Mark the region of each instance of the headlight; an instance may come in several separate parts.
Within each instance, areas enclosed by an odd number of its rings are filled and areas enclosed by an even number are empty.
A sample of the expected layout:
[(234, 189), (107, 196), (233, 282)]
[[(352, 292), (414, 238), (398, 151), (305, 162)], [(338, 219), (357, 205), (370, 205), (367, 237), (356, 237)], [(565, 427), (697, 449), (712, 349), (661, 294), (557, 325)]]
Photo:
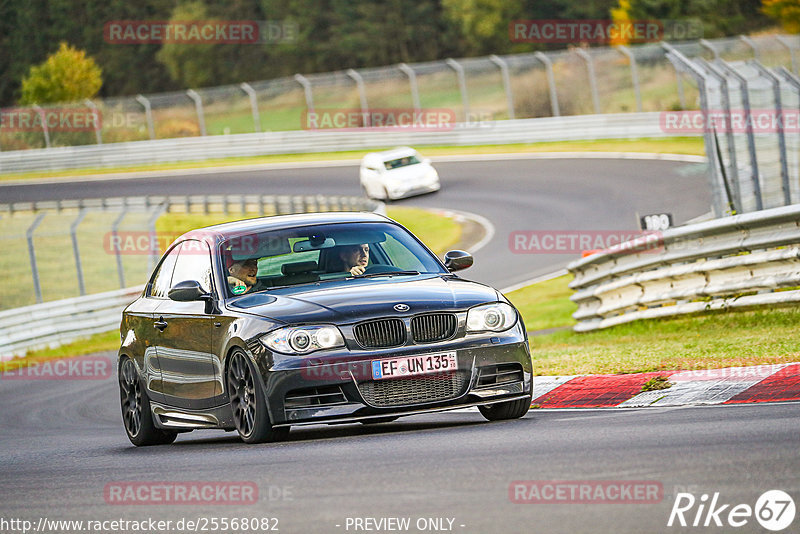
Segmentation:
[(469, 310), (467, 315), (466, 328), (467, 332), (480, 332), (489, 331), (498, 332), (509, 329), (516, 323), (517, 315), (513, 307), (505, 303), (495, 303), (491, 304), (478, 306)]
[(266, 334), (261, 337), (262, 344), (275, 351), (288, 354), (307, 354), (319, 350), (327, 349), (344, 346), (344, 340), (337, 327), (325, 325), (319, 326), (285, 327)]

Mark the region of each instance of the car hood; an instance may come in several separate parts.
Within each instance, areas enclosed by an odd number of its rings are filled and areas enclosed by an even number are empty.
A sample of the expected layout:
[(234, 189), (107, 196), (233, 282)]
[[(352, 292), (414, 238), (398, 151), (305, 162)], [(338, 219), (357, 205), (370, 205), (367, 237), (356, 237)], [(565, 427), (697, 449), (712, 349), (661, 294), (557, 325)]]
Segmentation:
[[(339, 324), (355, 322), (376, 317), (408, 315), (432, 311), (451, 310), (462, 310), (482, 303), (498, 301), (497, 290), (485, 285), (450, 276), (421, 275), (413, 277), (387, 277), (364, 279), (353, 279), (284, 288), (242, 296), (228, 302), (228, 306), (238, 311), (263, 317), (290, 324), (334, 322)], [(393, 308), (398, 304), (408, 305), (408, 310), (398, 312)]]

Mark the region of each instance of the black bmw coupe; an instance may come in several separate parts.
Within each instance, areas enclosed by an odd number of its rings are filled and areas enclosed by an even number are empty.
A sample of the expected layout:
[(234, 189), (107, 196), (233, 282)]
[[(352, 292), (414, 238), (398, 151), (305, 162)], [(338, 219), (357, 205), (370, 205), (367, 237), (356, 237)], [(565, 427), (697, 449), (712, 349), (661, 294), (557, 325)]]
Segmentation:
[(489, 420), (520, 418), (528, 411), (532, 396), (532, 364), (525, 327), (518, 312), (498, 290), (452, 274), (473, 264), (471, 255), (460, 251), (447, 252), (443, 263), (403, 226), (385, 217), (367, 213), (321, 213), (250, 219), (191, 231), (178, 238), (160, 260), (141, 296), (126, 308), (122, 316), (118, 371), (123, 424), (131, 442), (139, 446), (174, 442), (178, 433), (207, 428), (237, 431), (243, 442), (254, 443), (285, 439), (291, 426), (346, 422), (381, 423), (403, 416), (474, 406)]

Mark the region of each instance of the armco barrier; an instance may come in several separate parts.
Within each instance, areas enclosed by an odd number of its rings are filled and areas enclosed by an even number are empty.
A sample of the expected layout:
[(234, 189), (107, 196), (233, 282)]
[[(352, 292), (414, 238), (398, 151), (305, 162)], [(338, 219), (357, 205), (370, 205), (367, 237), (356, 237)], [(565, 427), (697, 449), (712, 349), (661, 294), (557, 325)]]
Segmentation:
[(618, 250), (606, 251), (572, 262), (567, 268), (575, 277), (569, 286), (577, 292), (570, 298), (579, 305), (573, 316), (577, 321), (575, 331), (589, 331), (641, 319), (671, 316), (710, 310), (800, 302), (800, 290), (792, 289), (800, 285), (800, 204), (713, 220), (667, 230), (660, 237), (657, 247), (635, 252), (622, 246)]
[(402, 145), (420, 146), (431, 145), (465, 146), (487, 144), (507, 144), (552, 141), (655, 137), (670, 137), (678, 134), (664, 132), (659, 122), (660, 112), (568, 116), (515, 120), (494, 121), (475, 126), (456, 125), (453, 129), (437, 131), (417, 131), (400, 128), (394, 130), (363, 128), (353, 131), (291, 131), (197, 137), (13, 151), (0, 153), (0, 173), (86, 168), (104, 168), (122, 166), (280, 154), (368, 150), (375, 148)]

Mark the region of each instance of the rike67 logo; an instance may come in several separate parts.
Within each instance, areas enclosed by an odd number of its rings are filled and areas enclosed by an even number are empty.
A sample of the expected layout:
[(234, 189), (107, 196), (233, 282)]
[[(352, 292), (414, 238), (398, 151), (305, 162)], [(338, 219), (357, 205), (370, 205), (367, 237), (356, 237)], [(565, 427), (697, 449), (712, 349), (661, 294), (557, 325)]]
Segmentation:
[(719, 492), (715, 492), (711, 497), (707, 494), (702, 494), (698, 499), (691, 493), (677, 493), (667, 524), (668, 528), (674, 526), (688, 527), (732, 527), (737, 528), (750, 524), (754, 517), (760, 526), (770, 531), (782, 531), (791, 525), (795, 517), (796, 510), (794, 501), (791, 496), (781, 490), (770, 490), (763, 493), (756, 501), (754, 507), (744, 503), (735, 505), (721, 501)]

